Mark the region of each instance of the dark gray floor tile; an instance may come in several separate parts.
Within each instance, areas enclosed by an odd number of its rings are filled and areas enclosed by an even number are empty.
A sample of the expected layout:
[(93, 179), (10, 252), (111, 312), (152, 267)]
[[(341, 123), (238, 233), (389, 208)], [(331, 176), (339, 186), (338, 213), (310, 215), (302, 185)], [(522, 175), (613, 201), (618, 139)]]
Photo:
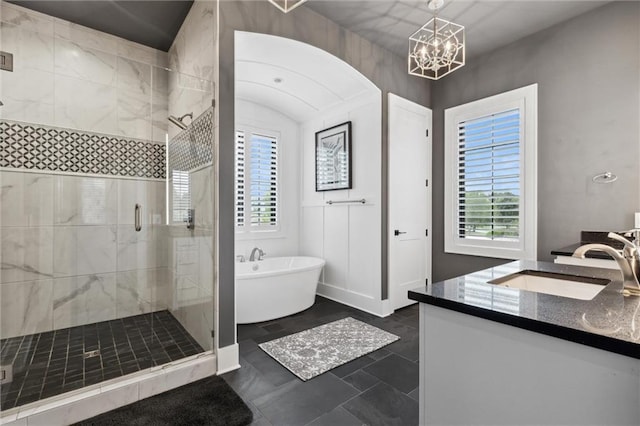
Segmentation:
[(404, 337), (397, 341), (391, 344), (386, 347), (388, 350), (414, 362), (419, 360), (419, 336), (414, 334), (414, 336)]
[(360, 391), (364, 391), (372, 387), (381, 381), (378, 378), (369, 374), (362, 370), (358, 370), (351, 375), (341, 378), (346, 382), (353, 386)]
[(284, 329), (286, 330), (281, 330), (276, 332), (270, 333), (257, 337), (253, 338), (254, 341), (259, 344), (262, 343), (267, 342), (292, 334), (292, 332), (288, 330)]
[(419, 303), (415, 303), (411, 305), (401, 309), (395, 311), (393, 315), (395, 317), (411, 317), (419, 313), (419, 308), (418, 310)]
[(270, 356), (260, 349), (248, 353), (242, 358), (250, 363), (254, 368), (258, 370), (265, 380), (275, 386), (279, 386), (294, 379), (298, 381), (297, 377)]
[(351, 374), (356, 371), (369, 365), (376, 361), (375, 359), (367, 355), (365, 355), (347, 363), (337, 367), (331, 370), (331, 373), (341, 378)]
[(411, 392), (407, 395), (416, 401), (419, 402), (419, 389), (418, 387)]
[(281, 324), (277, 323), (272, 323), (261, 327), (269, 333), (271, 333), (283, 330), (283, 326)]
[(409, 393), (418, 386), (419, 374), (419, 366), (408, 360), (395, 354), (392, 354), (387, 357), (370, 365), (362, 370), (389, 384), (404, 393)]
[(362, 421), (361, 421), (355, 417), (342, 407), (339, 407), (325, 414), (308, 424), (308, 426), (362, 426)]
[(365, 424), (372, 426), (407, 426), (418, 425), (418, 403), (404, 394), (384, 383), (380, 383), (342, 406)]
[(221, 376), (242, 398), (249, 401), (274, 391), (277, 387), (260, 373), (252, 364), (243, 359), (240, 359), (241, 368), (225, 374)]
[(237, 326), (237, 339), (239, 342), (244, 340), (251, 339), (262, 336), (263, 336), (269, 333), (263, 329), (255, 324), (241, 324)]
[(387, 356), (391, 353), (390, 351), (384, 348), (381, 348), (367, 355), (376, 360), (379, 360)]
[(401, 339), (385, 347), (389, 351), (394, 352), (404, 357), (413, 361), (417, 361), (419, 357), (419, 337), (418, 328), (410, 326), (398, 321), (392, 317), (385, 318), (379, 318), (371, 322), (371, 324), (400, 337)]
[(355, 389), (333, 375), (329, 374), (324, 374), (305, 382), (299, 382), (282, 392), (276, 392), (276, 396), (266, 396), (252, 401), (262, 413), (273, 425), (304, 425), (337, 407), (357, 394)]

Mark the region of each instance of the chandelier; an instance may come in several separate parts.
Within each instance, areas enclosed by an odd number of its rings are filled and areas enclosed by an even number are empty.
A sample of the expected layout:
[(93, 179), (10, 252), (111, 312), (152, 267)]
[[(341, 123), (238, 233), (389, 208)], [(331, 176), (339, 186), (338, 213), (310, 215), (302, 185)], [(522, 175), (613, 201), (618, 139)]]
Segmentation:
[(285, 13), (287, 13), (307, 1), (308, 0), (269, 0), (269, 2), (275, 6), (281, 11)]
[(408, 70), (409, 74), (436, 80), (465, 65), (465, 38), (464, 27), (454, 23), (437, 17), (437, 9), (441, 7), (445, 0), (429, 0), (428, 8), (434, 11), (434, 17), (409, 37)]

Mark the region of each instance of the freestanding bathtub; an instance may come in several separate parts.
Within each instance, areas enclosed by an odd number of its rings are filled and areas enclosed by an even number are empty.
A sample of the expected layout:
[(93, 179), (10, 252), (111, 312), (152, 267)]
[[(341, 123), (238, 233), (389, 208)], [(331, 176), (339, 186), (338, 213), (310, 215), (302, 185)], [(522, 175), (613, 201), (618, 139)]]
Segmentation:
[(238, 324), (261, 322), (283, 317), (305, 310), (314, 304), (319, 276), (325, 263), (323, 259), (311, 257), (276, 257), (254, 262), (236, 262), (235, 296), (236, 300), (236, 319)]

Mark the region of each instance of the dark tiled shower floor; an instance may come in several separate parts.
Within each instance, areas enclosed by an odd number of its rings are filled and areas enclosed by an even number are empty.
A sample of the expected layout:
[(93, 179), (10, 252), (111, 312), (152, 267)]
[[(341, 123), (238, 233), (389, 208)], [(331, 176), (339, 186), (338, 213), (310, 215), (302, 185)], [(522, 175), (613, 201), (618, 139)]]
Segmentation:
[[(2, 365), (13, 365), (13, 381), (0, 386), (0, 408), (4, 410), (145, 369), (202, 352), (203, 349), (167, 310), (125, 318), (30, 335), (0, 340), (0, 361)], [(88, 356), (88, 352), (98, 350), (99, 354)]]

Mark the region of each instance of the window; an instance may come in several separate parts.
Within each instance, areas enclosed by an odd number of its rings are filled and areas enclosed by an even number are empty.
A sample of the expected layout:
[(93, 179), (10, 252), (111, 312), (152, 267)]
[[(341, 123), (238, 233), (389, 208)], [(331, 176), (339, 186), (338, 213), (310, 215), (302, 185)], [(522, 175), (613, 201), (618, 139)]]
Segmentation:
[(172, 170), (172, 199), (173, 203), (172, 216), (172, 223), (182, 223), (187, 221), (188, 213), (190, 206), (190, 177), (188, 171)]
[(445, 252), (511, 259), (536, 259), (537, 213), (537, 84), (529, 86), (445, 110)]
[(255, 132), (247, 130), (236, 130), (236, 187), (235, 216), (237, 232), (274, 231), (278, 229), (278, 172), (277, 137), (267, 132)]

